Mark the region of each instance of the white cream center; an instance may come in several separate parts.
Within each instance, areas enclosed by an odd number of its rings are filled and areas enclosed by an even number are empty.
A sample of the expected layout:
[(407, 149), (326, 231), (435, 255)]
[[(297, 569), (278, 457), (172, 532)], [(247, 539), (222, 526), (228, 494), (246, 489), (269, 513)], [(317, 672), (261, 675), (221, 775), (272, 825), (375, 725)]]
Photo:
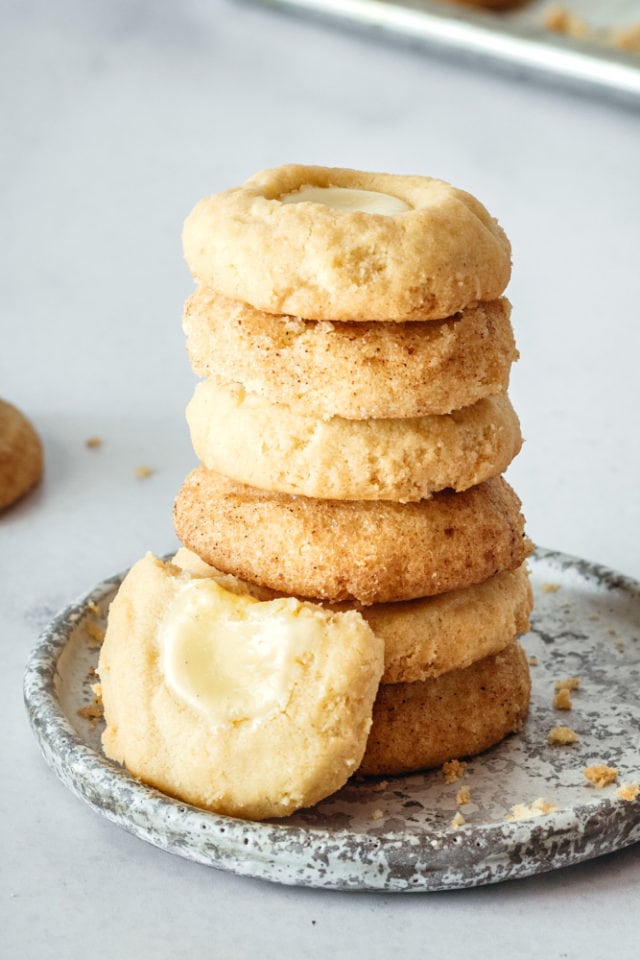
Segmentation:
[(205, 716), (213, 726), (243, 721), (261, 721), (286, 708), (301, 664), (310, 659), (313, 648), (322, 638), (325, 628), (323, 616), (291, 597), (262, 602), (250, 596), (231, 594), (212, 579), (189, 581), (182, 585), (162, 620), (159, 631), (161, 666), (168, 686), (178, 698)]
[(371, 191), (353, 188), (333, 187), (322, 187), (308, 185), (284, 195), (279, 199), (284, 203), (313, 202), (323, 204), (333, 209), (349, 211), (358, 211), (373, 214), (392, 216), (405, 212), (411, 209), (406, 202), (395, 196), (375, 191)]

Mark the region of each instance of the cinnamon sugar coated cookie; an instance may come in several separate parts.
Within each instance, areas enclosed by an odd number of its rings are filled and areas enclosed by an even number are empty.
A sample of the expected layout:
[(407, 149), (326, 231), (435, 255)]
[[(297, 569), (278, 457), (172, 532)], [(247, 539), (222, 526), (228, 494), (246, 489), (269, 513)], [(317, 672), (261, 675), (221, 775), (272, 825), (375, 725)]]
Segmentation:
[(6, 508), (24, 495), (40, 481), (43, 470), (43, 451), (41, 441), (33, 426), (20, 410), (4, 400), (0, 400), (0, 510)]
[(511, 365), (518, 357), (510, 321), (510, 303), (504, 298), (470, 307), (448, 320), (404, 324), (380, 322), (336, 323), (272, 315), (200, 286), (186, 302), (183, 322), (192, 367), (200, 378), (217, 374), (224, 380), (241, 383), (245, 389), (273, 402), (323, 418), (338, 416), (348, 419), (411, 417), (448, 413), (507, 390)]
[(218, 813), (255, 819), (285, 816), (299, 808), (313, 804), (341, 787), (360, 764), (371, 723), (372, 706), (383, 667), (383, 645), (357, 612), (336, 613), (286, 597), (266, 602), (232, 592), (213, 578), (191, 575), (148, 554), (130, 570), (110, 608), (108, 626), (98, 665), (106, 725), (102, 745), (107, 756), (125, 765), (133, 775), (168, 794)]
[(399, 321), (443, 319), (478, 301), (494, 300), (502, 294), (511, 276), (510, 245), (502, 229), (475, 197), (446, 183), (427, 177), (384, 174), (315, 166), (287, 165), (257, 173), (240, 186), (201, 200), (184, 223), (183, 242), (186, 260), (195, 278), (207, 287), (269, 313), (288, 314), (306, 319)]
[[(532, 594), (526, 565), (515, 570), (498, 573), (483, 583), (418, 600), (361, 607), (351, 604), (332, 605), (331, 609), (358, 609), (373, 631), (384, 642), (384, 671), (381, 683), (399, 683), (426, 680), (452, 670), (466, 667), (477, 660), (498, 652), (512, 642), (515, 636), (526, 632), (529, 627), (529, 616), (532, 606)], [(180, 568), (204, 577), (214, 577), (233, 592), (242, 592), (264, 600), (283, 595), (263, 587), (226, 575), (208, 565), (195, 554), (183, 547), (175, 555), (172, 562)]]
[(346, 501), (315, 499), (265, 492), (233, 481), (200, 466), (188, 476), (175, 501), (174, 518), (179, 540), (211, 565), (223, 571), (288, 594), (332, 601), (355, 599), (365, 605), (420, 598), (482, 582), (500, 571), (519, 567), (533, 549), (525, 534), (519, 499), (505, 481), (498, 477), (457, 495), (446, 491), (425, 502), (399, 504), (388, 501)]
[(496, 744), (509, 734), (521, 730), (529, 707), (530, 680), (526, 656), (518, 643), (514, 641), (499, 653), (474, 662), (465, 669), (450, 671), (435, 679), (422, 682), (384, 685), (379, 688), (373, 712), (373, 724), (359, 772), (368, 775), (405, 773), (440, 765), (451, 759), (476, 754)]

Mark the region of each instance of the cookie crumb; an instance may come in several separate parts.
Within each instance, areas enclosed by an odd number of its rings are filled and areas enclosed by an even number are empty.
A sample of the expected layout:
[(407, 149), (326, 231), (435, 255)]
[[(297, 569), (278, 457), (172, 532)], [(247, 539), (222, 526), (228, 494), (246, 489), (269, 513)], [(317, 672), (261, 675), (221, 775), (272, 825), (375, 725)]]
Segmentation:
[(566, 726), (555, 726), (550, 731), (547, 738), (550, 745), (567, 745), (575, 743), (579, 739), (579, 735), (571, 728)]
[(604, 764), (596, 764), (582, 770), (585, 778), (599, 790), (617, 781), (618, 773), (617, 769)]
[(568, 711), (572, 709), (572, 703), (569, 689), (563, 687), (558, 690), (554, 697), (553, 704), (554, 709)]
[(87, 621), (85, 624), (85, 630), (89, 637), (99, 643), (103, 642), (105, 635), (105, 631), (92, 621)]
[(154, 472), (153, 468), (145, 465), (140, 465), (135, 468), (135, 474), (136, 478), (141, 479), (145, 479), (151, 476)]
[(466, 823), (464, 816), (458, 811), (453, 818), (450, 823), (451, 829), (457, 829)]
[(534, 655), (532, 655), (528, 657), (528, 664), (531, 666), (538, 666), (538, 658)]
[(629, 802), (635, 801), (640, 793), (640, 787), (638, 783), (631, 784), (622, 784), (616, 792), (617, 798), (624, 801)]
[(382, 792), (386, 790), (389, 785), (388, 780), (383, 780), (376, 783), (373, 787), (373, 791), (378, 792)]
[(460, 806), (471, 803), (471, 798), (470, 787), (467, 785), (463, 785), (458, 789), (456, 796), (456, 804)]
[(564, 690), (571, 691), (578, 689), (581, 685), (581, 681), (579, 677), (569, 677), (565, 679), (556, 681), (555, 686), (555, 690), (558, 691)]
[(382, 810), (381, 809), (377, 809), (373, 811), (372, 815), (372, 819), (377, 821), (383, 819), (384, 814)]
[(529, 806), (525, 804), (517, 804), (511, 807), (511, 812), (504, 819), (508, 821), (515, 821), (545, 815), (555, 811), (558, 809), (556, 805), (544, 798), (538, 798)]
[(640, 53), (640, 23), (632, 24), (625, 28), (617, 30), (593, 27), (582, 20), (569, 10), (563, 7), (554, 7), (546, 12), (543, 21), (545, 28), (552, 32), (604, 46), (612, 47), (631, 53)]
[(94, 622), (89, 620), (84, 623), (85, 630), (89, 637), (99, 643), (103, 642), (105, 635), (105, 631)]
[(586, 24), (570, 11), (563, 7), (557, 6), (549, 9), (546, 13), (544, 19), (544, 25), (549, 31), (580, 39), (585, 39), (589, 38), (589, 30)]
[(93, 731), (97, 724), (103, 717), (103, 707), (101, 697), (97, 695), (95, 695), (91, 703), (88, 705), (77, 710), (77, 714), (81, 717), (89, 721), (90, 726)]
[(612, 44), (618, 48), (625, 51), (635, 53), (640, 53), (640, 23), (636, 23), (624, 29), (614, 32), (612, 36)]
[(85, 446), (90, 449), (97, 449), (101, 447), (103, 442), (101, 436), (91, 436), (85, 440)]
[(453, 760), (445, 762), (442, 767), (443, 776), (445, 783), (450, 784), (455, 782), (462, 777), (462, 776), (466, 767), (466, 762), (453, 759)]
[(542, 583), (542, 590), (546, 593), (554, 593), (560, 590), (560, 584), (552, 583)]

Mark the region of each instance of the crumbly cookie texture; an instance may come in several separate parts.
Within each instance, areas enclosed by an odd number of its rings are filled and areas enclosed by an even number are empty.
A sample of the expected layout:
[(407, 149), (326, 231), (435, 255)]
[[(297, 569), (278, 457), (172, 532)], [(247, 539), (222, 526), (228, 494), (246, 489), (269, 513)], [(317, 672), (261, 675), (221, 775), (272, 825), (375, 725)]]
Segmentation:
[[(495, 300), (502, 294), (511, 276), (510, 245), (503, 230), (476, 198), (446, 183), (426, 177), (368, 173), (348, 169), (287, 165), (257, 173), (242, 185), (199, 201), (184, 224), (183, 241), (186, 260), (196, 280), (221, 293), (270, 313), (343, 321), (382, 320), (395, 321), (443, 319), (477, 301)], [(394, 198), (409, 209), (394, 215), (333, 208), (318, 201), (289, 202), (293, 195), (307, 187), (377, 192)]]
[(431, 680), (406, 684), (381, 685), (374, 705), (373, 722), (360, 772), (367, 775), (398, 774), (441, 765), (454, 757), (474, 755), (497, 743), (509, 734), (522, 729), (529, 705), (530, 681), (526, 655), (515, 640), (498, 654), (479, 660), (464, 669), (451, 671)]
[(511, 365), (518, 357), (510, 321), (510, 304), (504, 298), (470, 307), (448, 320), (403, 324), (379, 322), (336, 323), (267, 314), (237, 300), (231, 300), (210, 289), (200, 286), (186, 303), (183, 322), (191, 364), (200, 378), (216, 374), (227, 381), (241, 383), (245, 389), (266, 399), (321, 418), (339, 416), (348, 419), (407, 417), (443, 414), (468, 406), (481, 399), (507, 390)]
[(36, 485), (41, 478), (43, 470), (43, 451), (40, 439), (33, 426), (20, 410), (4, 400), (0, 400), (0, 511), (19, 499)]
[[(439, 596), (411, 601), (362, 607), (352, 604), (332, 605), (335, 610), (358, 609), (373, 630), (384, 642), (384, 671), (381, 683), (411, 682), (431, 678), (454, 669), (464, 668), (476, 660), (497, 652), (509, 644), (515, 636), (528, 630), (533, 597), (525, 564), (512, 571), (503, 571), (481, 584), (448, 592)], [(175, 565), (203, 576), (214, 576), (219, 579), (225, 576), (183, 546), (172, 559)], [(270, 599), (281, 594), (226, 575), (232, 590), (245, 592), (263, 599)]]
[(444, 763), (442, 767), (442, 773), (445, 783), (450, 784), (455, 782), (463, 776), (466, 768), (466, 762), (455, 758)]
[(214, 567), (286, 594), (335, 601), (354, 599), (365, 605), (421, 598), (483, 582), (500, 571), (518, 568), (533, 548), (525, 534), (519, 499), (503, 478), (496, 478), (457, 495), (446, 491), (427, 501), (402, 505), (388, 501), (351, 501), (323, 500), (269, 493), (239, 484), (200, 466), (187, 477), (176, 499), (173, 518), (180, 541)]
[(554, 726), (549, 732), (547, 740), (550, 745), (555, 746), (559, 746), (570, 745), (578, 741), (579, 736), (571, 727), (561, 725), (559, 726)]
[(628, 784), (622, 784), (616, 792), (617, 798), (626, 802), (634, 802), (640, 794), (640, 785), (637, 783), (630, 783)]
[[(107, 756), (126, 765), (135, 776), (170, 795), (219, 813), (253, 819), (284, 816), (303, 806), (312, 805), (342, 786), (360, 763), (371, 724), (372, 707), (383, 666), (383, 645), (357, 612), (338, 614), (288, 598), (265, 603), (239, 598), (223, 584), (215, 586), (148, 555), (128, 573), (110, 609), (108, 627), (99, 662), (106, 726), (102, 745)], [(193, 695), (178, 671), (179, 684), (171, 670), (183, 671), (190, 658), (177, 655), (174, 669), (171, 644), (184, 643), (184, 630), (198, 629), (198, 616), (207, 618), (212, 588), (215, 618), (204, 620), (223, 645), (221, 652), (207, 646), (206, 663), (218, 656), (212, 691), (199, 686)], [(290, 652), (282, 653), (282, 630), (293, 631)], [(248, 617), (259, 634), (257, 644), (243, 632)], [(268, 658), (260, 652), (272, 637), (279, 642)], [(191, 647), (188, 656), (199, 657), (199, 647)], [(194, 674), (198, 684), (209, 666)], [(237, 638), (230, 649), (229, 636)]]
[(510, 814), (504, 818), (508, 821), (515, 821), (537, 817), (546, 815), (554, 812), (558, 809), (556, 804), (542, 797), (533, 801), (530, 805), (526, 804), (517, 804), (512, 806)]
[(570, 692), (570, 690), (565, 687), (563, 687), (555, 693), (553, 701), (553, 706), (555, 710), (570, 711), (572, 708), (572, 702)]
[(226, 384), (215, 376), (199, 384), (186, 410), (194, 451), (205, 466), (235, 480), (262, 489), (322, 499), (419, 501), (442, 489), (465, 490), (502, 473), (520, 449), (522, 443), (519, 422), (506, 394), (480, 400), (470, 407), (449, 414), (406, 419), (347, 420), (337, 417), (325, 420), (295, 412), (283, 404), (273, 404), (235, 384)]
[(599, 790), (616, 782), (618, 777), (618, 770), (605, 764), (594, 764), (584, 769), (583, 773), (586, 780)]
[(471, 803), (471, 791), (469, 785), (462, 785), (458, 790), (456, 794), (456, 804), (461, 806)]

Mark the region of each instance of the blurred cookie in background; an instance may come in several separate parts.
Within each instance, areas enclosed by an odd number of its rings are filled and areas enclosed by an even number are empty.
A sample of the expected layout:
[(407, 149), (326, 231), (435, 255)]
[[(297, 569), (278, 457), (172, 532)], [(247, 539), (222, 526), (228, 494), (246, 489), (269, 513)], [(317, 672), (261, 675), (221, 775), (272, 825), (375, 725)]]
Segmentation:
[(40, 481), (43, 471), (43, 450), (41, 440), (29, 420), (12, 404), (0, 399), (0, 510), (5, 509), (29, 491)]

